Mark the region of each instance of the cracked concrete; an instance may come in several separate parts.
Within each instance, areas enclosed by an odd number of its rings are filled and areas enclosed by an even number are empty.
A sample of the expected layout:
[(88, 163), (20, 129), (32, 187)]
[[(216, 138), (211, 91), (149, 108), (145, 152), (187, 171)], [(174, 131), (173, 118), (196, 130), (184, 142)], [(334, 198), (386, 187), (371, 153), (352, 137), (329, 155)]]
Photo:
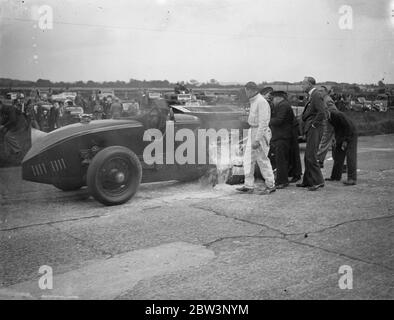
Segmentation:
[[(394, 299), (394, 219), (394, 200), (392, 196), (394, 177), (394, 136), (360, 137), (359, 169), (359, 181), (357, 186), (348, 188), (339, 183), (327, 183), (325, 189), (312, 193), (292, 187), (267, 196), (237, 194), (233, 186), (219, 185), (214, 188), (198, 183), (185, 183), (173, 182), (144, 185), (132, 201), (117, 207), (103, 207), (91, 198), (84, 189), (77, 192), (63, 193), (54, 188), (21, 181), (19, 168), (1, 169), (0, 253), (2, 258), (0, 272), (0, 298), (12, 298), (8, 290), (24, 283), (35, 286), (39, 277), (38, 270), (41, 265), (50, 265), (54, 271), (54, 287), (58, 279), (64, 285), (73, 286), (74, 277), (84, 270), (103, 270), (94, 266), (107, 265), (105, 273), (116, 267), (122, 256), (135, 256), (132, 252), (140, 252), (142, 257), (148, 257), (152, 247), (158, 254), (162, 245), (174, 248), (176, 255), (179, 242), (185, 243), (187, 260), (189, 247), (200, 246), (214, 253), (204, 265), (184, 262), (185, 268), (165, 268), (166, 262), (160, 272), (153, 273), (121, 286), (121, 291), (108, 285), (114, 294), (109, 298), (126, 299), (348, 299)], [(338, 269), (343, 264), (353, 268), (354, 290), (341, 290), (338, 285), (339, 276)], [(89, 283), (98, 291), (105, 287), (101, 272), (89, 274)], [(332, 161), (326, 161), (325, 176), (329, 174)], [(135, 259), (135, 263), (149, 266), (149, 261)], [(30, 297), (24, 292), (14, 293), (17, 298)], [(91, 297), (100, 296), (100, 292), (95, 292)]]

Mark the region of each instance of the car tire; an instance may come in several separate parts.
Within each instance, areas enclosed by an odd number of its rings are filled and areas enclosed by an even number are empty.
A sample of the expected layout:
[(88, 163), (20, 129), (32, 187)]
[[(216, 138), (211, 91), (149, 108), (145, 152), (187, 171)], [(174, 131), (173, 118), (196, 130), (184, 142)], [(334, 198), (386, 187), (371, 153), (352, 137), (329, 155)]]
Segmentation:
[(81, 182), (61, 182), (63, 183), (59, 183), (53, 184), (56, 188), (62, 191), (66, 192), (70, 191), (74, 191), (78, 190), (84, 186), (85, 185)]
[(132, 198), (137, 191), (141, 181), (142, 175), (142, 167), (138, 158), (134, 152), (127, 148), (120, 146), (111, 146), (100, 151), (92, 160), (88, 168), (87, 175), (87, 180), (88, 192), (98, 201), (107, 206), (118, 205), (126, 202)]

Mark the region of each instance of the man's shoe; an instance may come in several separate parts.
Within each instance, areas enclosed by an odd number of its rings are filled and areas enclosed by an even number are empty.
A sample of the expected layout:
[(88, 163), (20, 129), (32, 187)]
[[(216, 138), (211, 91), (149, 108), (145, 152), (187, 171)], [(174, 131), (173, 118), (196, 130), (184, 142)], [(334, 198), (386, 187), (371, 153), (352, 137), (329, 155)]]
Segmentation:
[(298, 182), (301, 178), (302, 177), (294, 177), (288, 182), (290, 183), (294, 183)]
[(324, 184), (318, 184), (320, 185), (315, 185), (308, 188), (308, 191), (316, 191), (320, 188), (323, 188), (324, 186)]
[(325, 177), (325, 181), (340, 181), (340, 179), (326, 178)]
[(305, 188), (310, 187), (307, 185), (302, 183), (298, 183), (297, 185), (296, 183), (296, 187)]
[(268, 195), (276, 191), (276, 188), (275, 187), (269, 188), (268, 187), (264, 189), (259, 189), (254, 191), (255, 194), (262, 195)]
[(283, 189), (289, 186), (289, 183), (284, 183), (286, 184), (280, 184), (276, 185), (276, 189)]
[(348, 181), (344, 181), (343, 184), (346, 186), (351, 186), (356, 185), (356, 181), (354, 180), (346, 180)]
[(240, 188), (236, 188), (237, 191), (244, 193), (253, 193), (254, 189), (253, 188), (249, 188), (249, 187), (244, 186)]

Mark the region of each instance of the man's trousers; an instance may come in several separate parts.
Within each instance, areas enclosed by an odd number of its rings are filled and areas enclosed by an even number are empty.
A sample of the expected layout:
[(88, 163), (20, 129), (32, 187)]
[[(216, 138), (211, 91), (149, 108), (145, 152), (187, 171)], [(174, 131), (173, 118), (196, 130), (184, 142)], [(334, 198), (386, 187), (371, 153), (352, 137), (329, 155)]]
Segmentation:
[(300, 154), (298, 139), (298, 126), (293, 129), (293, 136), (290, 142), (290, 151), (289, 168), (289, 172), (288, 176), (298, 178), (300, 178), (302, 174), (302, 170)]
[(318, 127), (316, 128), (310, 127), (306, 135), (306, 147), (304, 160), (305, 164), (305, 170), (302, 183), (307, 186), (314, 186), (324, 184), (324, 179), (317, 161), (317, 153), (321, 139), (322, 131), (322, 127)]
[(331, 179), (337, 180), (341, 180), (343, 168), (345, 157), (347, 162), (347, 168), (348, 180), (352, 180), (357, 181), (357, 135), (354, 135), (350, 140), (346, 149), (344, 150), (341, 149), (342, 144), (338, 142), (334, 149), (333, 156), (334, 160), (334, 164), (331, 175)]
[(319, 149), (317, 153), (317, 158), (319, 162), (323, 163), (330, 148), (335, 135), (334, 129), (330, 123), (326, 120), (323, 123), (323, 134), (322, 138), (320, 142)]
[(267, 187), (271, 188), (275, 186), (275, 181), (271, 163), (268, 157), (269, 151), (269, 141), (260, 141), (260, 147), (255, 150), (251, 148), (253, 140), (254, 142), (257, 131), (257, 128), (250, 128), (248, 134), (248, 139), (244, 153), (243, 162), (245, 178), (245, 186), (249, 188), (254, 188), (254, 179), (255, 164), (258, 164), (262, 175), (265, 180), (265, 183)]
[(274, 155), (274, 159), (276, 171), (276, 185), (283, 184), (287, 184), (288, 182), (289, 165), (290, 153), (291, 139), (279, 139), (272, 143)]

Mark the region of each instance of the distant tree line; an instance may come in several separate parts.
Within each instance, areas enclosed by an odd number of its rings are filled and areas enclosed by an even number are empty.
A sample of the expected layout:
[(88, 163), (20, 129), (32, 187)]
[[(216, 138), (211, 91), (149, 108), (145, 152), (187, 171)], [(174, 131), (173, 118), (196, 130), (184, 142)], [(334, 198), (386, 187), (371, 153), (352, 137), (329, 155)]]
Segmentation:
[[(0, 87), (5, 88), (22, 87), (26, 87), (48, 88), (52, 87), (71, 88), (75, 87), (82, 88), (149, 88), (172, 88), (177, 84), (166, 80), (144, 80), (130, 79), (128, 82), (124, 81), (106, 81), (100, 82), (91, 80), (87, 81), (63, 82), (52, 82), (51, 80), (43, 79), (39, 79), (35, 81), (23, 80), (18, 80), (6, 78), (0, 78)], [(376, 89), (382, 89), (382, 91), (394, 89), (394, 85), (386, 85), (381, 81), (377, 84), (366, 84), (364, 85), (344, 83), (339, 83), (331, 81), (320, 83), (328, 86), (337, 92), (346, 91), (351, 91), (355, 93), (362, 92), (365, 87)], [(214, 78), (206, 82), (200, 82), (194, 79), (181, 82), (190, 88), (241, 88), (243, 84), (222, 84)], [(262, 87), (273, 85), (300, 85), (302, 82), (296, 82), (292, 83), (284, 81), (277, 81), (273, 82), (262, 82), (258, 84)]]

